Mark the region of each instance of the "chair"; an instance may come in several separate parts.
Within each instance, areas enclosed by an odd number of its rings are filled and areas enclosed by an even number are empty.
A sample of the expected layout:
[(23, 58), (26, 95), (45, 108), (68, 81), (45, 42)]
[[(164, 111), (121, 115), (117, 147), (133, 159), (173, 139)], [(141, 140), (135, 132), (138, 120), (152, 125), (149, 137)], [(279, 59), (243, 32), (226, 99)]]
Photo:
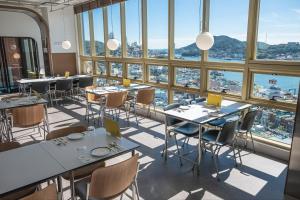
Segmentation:
[(57, 94), (60, 94), (60, 96), (62, 100), (62, 101), (67, 97), (68, 93), (69, 95), (72, 99), (73, 93), (73, 80), (71, 79), (61, 79), (56, 81), (55, 94), (56, 104), (57, 102)]
[(25, 128), (32, 127), (37, 127), (40, 134), (41, 136), (41, 129), (40, 125), (42, 124), (42, 126), (44, 133), (44, 139), (47, 131), (47, 133), (49, 133), (48, 126), (47, 122), (45, 118), (45, 110), (44, 105), (40, 104), (29, 106), (14, 108), (13, 107), (11, 111), (12, 113), (13, 122), (13, 127)]
[[(106, 166), (104, 162), (100, 162), (98, 163), (97, 163), (80, 168), (73, 171), (73, 177), (72, 174), (68, 173), (63, 174), (62, 177), (67, 180), (69, 180), (71, 187), (71, 191), (74, 195), (74, 191), (73, 184), (74, 186), (74, 181), (90, 176), (93, 171), (98, 168)], [(87, 130), (86, 126), (78, 125), (77, 126), (73, 126), (60, 129), (52, 131), (47, 135), (46, 140), (48, 140), (55, 139), (60, 137), (64, 137), (72, 133), (74, 133), (83, 132)]]
[(34, 91), (40, 95), (44, 98), (47, 98), (45, 99), (50, 100), (50, 104), (53, 105), (52, 100), (52, 93), (50, 91), (50, 83), (46, 81), (41, 81), (37, 82), (32, 82), (31, 85), (30, 90), (30, 94), (31, 96)]
[[(89, 124), (90, 114), (90, 112), (92, 112), (92, 116), (94, 120), (94, 113), (92, 107), (92, 105), (96, 105), (100, 106), (101, 97), (98, 95), (87, 92), (85, 92), (86, 102), (86, 110), (85, 119), (87, 119)], [(95, 86), (87, 86), (85, 89), (85, 91), (90, 89), (94, 89), (97, 87)], [(94, 122), (95, 124), (95, 121)]]
[(240, 125), (238, 131), (238, 135), (237, 133), (238, 138), (239, 138), (243, 139), (245, 143), (245, 147), (247, 146), (247, 142), (248, 134), (250, 134), (250, 138), (252, 143), (253, 152), (255, 152), (254, 143), (251, 130), (253, 126), (255, 121), (255, 117), (256, 117), (258, 111), (256, 110), (251, 111), (247, 112)]
[(136, 180), (138, 171), (138, 153), (129, 159), (111, 166), (106, 167), (95, 170), (92, 174), (90, 181), (84, 180), (80, 181), (75, 184), (75, 194), (82, 199), (112, 199), (121, 195), (129, 188), (131, 187), (132, 191), (136, 191), (131, 194), (136, 194), (137, 199), (139, 199), (139, 196), (137, 182)]
[(121, 137), (121, 134), (119, 126), (117, 122), (113, 120), (108, 118), (104, 118), (104, 127), (108, 133), (109, 132), (112, 136), (117, 137)]
[(56, 184), (54, 183), (39, 191), (34, 192), (34, 193), (23, 198), (20, 199), (22, 200), (58, 200), (58, 196), (56, 188)]
[(146, 89), (138, 90), (136, 97), (134, 100), (129, 101), (129, 107), (128, 112), (130, 113), (132, 107), (136, 120), (138, 126), (137, 114), (136, 113), (137, 105), (139, 105), (139, 104), (144, 106), (148, 106), (148, 108), (147, 117), (151, 117), (150, 114), (150, 109), (152, 104), (154, 107), (154, 111), (156, 114), (155, 107), (155, 89), (154, 88), (150, 88)]
[(78, 85), (80, 86), (78, 87), (83, 89), (89, 86), (92, 86), (93, 84), (93, 77), (80, 77), (79, 80)]
[[(37, 188), (37, 186), (31, 186), (14, 192), (6, 195), (2, 197), (1, 196), (1, 200), (6, 200), (19, 199), (35, 192)], [(17, 148), (21, 147), (22, 145), (20, 143), (16, 142), (7, 142), (5, 143), (0, 143), (0, 152), (2, 152)]]
[[(205, 152), (207, 148), (211, 151), (213, 159), (214, 159), (214, 163), (217, 173), (217, 179), (220, 180), (219, 177), (219, 171), (217, 161), (217, 159), (220, 149), (225, 146), (230, 146), (234, 154), (234, 156), (236, 167), (237, 165), (235, 148), (236, 142), (235, 131), (237, 127), (238, 121), (236, 120), (234, 121), (227, 121), (224, 125), (221, 130), (213, 129), (208, 130), (203, 133), (202, 136), (201, 140), (203, 145), (201, 146), (205, 148)], [(241, 164), (242, 162), (240, 152), (241, 151), (238, 151), (240, 162)]]
[(74, 97), (74, 99), (77, 94), (78, 96), (80, 92), (79, 83), (79, 78), (74, 78), (73, 81), (72, 86), (73, 84), (73, 89), (72, 87)]

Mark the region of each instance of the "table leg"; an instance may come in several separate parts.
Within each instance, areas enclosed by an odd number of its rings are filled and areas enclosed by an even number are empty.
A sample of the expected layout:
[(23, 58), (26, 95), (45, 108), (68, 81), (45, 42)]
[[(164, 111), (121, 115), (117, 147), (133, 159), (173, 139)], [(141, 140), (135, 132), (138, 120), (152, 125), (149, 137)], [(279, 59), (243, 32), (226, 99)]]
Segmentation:
[(46, 122), (47, 130), (48, 134), (50, 132), (49, 123), (48, 113), (47, 108), (47, 104), (44, 104), (45, 114)]
[(165, 162), (167, 160), (167, 156), (168, 142), (168, 138), (169, 134), (167, 126), (167, 116), (165, 116), (165, 145), (163, 154), (164, 156)]
[(76, 200), (75, 197), (75, 193), (74, 178), (74, 173), (72, 170), (70, 173), (70, 184), (71, 196), (71, 200)]
[(200, 162), (201, 164), (202, 152), (202, 146), (201, 142), (203, 141), (201, 141), (202, 135), (202, 126), (200, 123), (199, 128), (199, 134), (198, 149), (198, 156), (197, 169), (197, 173), (199, 176)]
[(57, 182), (58, 192), (60, 196), (60, 199), (62, 200), (63, 198), (62, 182), (61, 176), (58, 176), (57, 178)]
[(135, 155), (135, 150), (133, 150), (131, 151), (132, 157)]

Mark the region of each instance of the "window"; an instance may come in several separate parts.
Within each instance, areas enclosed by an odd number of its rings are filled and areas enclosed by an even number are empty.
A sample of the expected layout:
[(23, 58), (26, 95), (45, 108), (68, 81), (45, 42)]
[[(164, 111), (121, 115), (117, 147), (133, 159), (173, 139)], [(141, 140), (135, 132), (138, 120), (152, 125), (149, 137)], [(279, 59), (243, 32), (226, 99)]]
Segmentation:
[(176, 103), (187, 104), (194, 103), (194, 100), (200, 96), (197, 94), (188, 93), (180, 91), (174, 91), (173, 94), (173, 102)]
[(271, 140), (273, 140), (287, 144), (291, 144), (291, 142), (293, 134), (294, 123), (295, 113), (293, 112), (286, 111), (277, 109), (265, 108), (261, 108), (256, 116), (256, 120), (253, 127), (252, 132), (254, 134), (261, 137)]
[(85, 74), (89, 74), (93, 73), (93, 62), (91, 61), (83, 61), (82, 64), (82, 73)]
[(252, 95), (253, 97), (272, 100), (280, 101), (290, 103), (297, 103), (298, 89), (299, 85), (300, 77), (287, 76), (281, 75), (263, 74), (259, 74), (255, 73), (254, 76)]
[(137, 80), (143, 80), (143, 68), (142, 64), (129, 64), (127, 65), (128, 67), (127, 78)]
[(101, 86), (99, 87), (107, 85), (107, 79), (105, 78), (97, 78), (96, 82), (97, 80), (97, 86)]
[(91, 55), (91, 49), (90, 32), (89, 19), (89, 15), (88, 11), (82, 13), (82, 31), (83, 47), (83, 55)]
[(194, 68), (179, 67), (175, 67), (175, 85), (191, 88), (195, 88), (199, 89), (200, 87), (200, 69)]
[(168, 82), (168, 66), (158, 65), (148, 65), (149, 71), (149, 80), (150, 82), (161, 83), (167, 84)]
[(210, 31), (214, 36), (215, 41), (213, 47), (209, 51), (209, 61), (232, 62), (241, 62), (245, 60), (245, 57), (247, 34), (248, 14), (249, 0), (211, 0), (210, 3), (210, 21), (209, 23)]
[(106, 75), (107, 73), (106, 66), (106, 62), (104, 61), (97, 61), (96, 64), (96, 74), (102, 75)]
[(167, 105), (168, 105), (168, 94), (167, 90), (158, 88), (156, 88), (155, 93), (155, 106), (159, 108), (161, 108)]
[(148, 18), (147, 16), (148, 26), (148, 57), (153, 58), (167, 58), (168, 56), (168, 0), (148, 0), (147, 3), (147, 12)]
[(201, 0), (189, 0), (188, 2), (181, 0), (175, 0), (175, 11), (174, 15), (175, 19), (174, 28), (174, 36), (175, 50), (174, 55), (175, 59), (188, 60), (193, 60), (197, 61), (200, 60), (200, 50), (196, 46), (195, 41), (197, 36), (201, 30), (200, 27), (200, 21), (202, 17), (202, 11), (200, 14)]
[(117, 3), (107, 7), (108, 15), (108, 34), (110, 39), (113, 38), (117, 39), (120, 45), (118, 49), (114, 51), (110, 51), (109, 54), (110, 56), (119, 57), (121, 56), (121, 28), (120, 9), (120, 5), (121, 4)]
[(127, 56), (130, 57), (142, 57), (142, 48), (141, 44), (142, 38), (141, 40), (142, 35), (141, 26), (142, 28), (141, 19), (141, 1), (139, 0), (128, 0), (125, 2), (126, 14), (126, 28)]
[(237, 95), (241, 95), (243, 79), (243, 75), (242, 72), (221, 71), (215, 70), (209, 70), (208, 73), (209, 77), (208, 78), (208, 91), (223, 92), (228, 94)]
[(94, 34), (95, 46), (96, 56), (103, 56), (105, 55), (104, 40), (104, 34), (103, 17), (103, 12), (102, 8), (98, 8), (93, 10), (93, 18)]
[(260, 7), (260, 11), (258, 32), (257, 53), (257, 59), (289, 60), (300, 60), (300, 0), (278, 0), (274, 1), (270, 0), (261, 0)]
[(123, 70), (122, 63), (114, 63), (114, 62), (110, 64), (110, 76), (121, 77), (123, 76)]

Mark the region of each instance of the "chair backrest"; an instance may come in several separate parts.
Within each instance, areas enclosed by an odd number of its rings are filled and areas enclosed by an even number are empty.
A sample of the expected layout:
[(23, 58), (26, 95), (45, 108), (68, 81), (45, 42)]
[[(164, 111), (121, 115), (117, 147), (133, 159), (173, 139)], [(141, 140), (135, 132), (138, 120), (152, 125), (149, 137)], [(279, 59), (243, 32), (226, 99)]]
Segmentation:
[(60, 79), (62, 80), (57, 80), (56, 83), (56, 90), (64, 91), (68, 91), (72, 89), (73, 85), (73, 80), (71, 79)]
[(120, 91), (122, 92), (117, 92), (109, 93), (106, 98), (106, 107), (109, 108), (118, 108), (124, 104), (124, 95), (127, 95), (127, 92), (126, 92)]
[(37, 191), (32, 194), (20, 199), (21, 200), (47, 200), (57, 200), (58, 198), (58, 196), (56, 188), (56, 184), (54, 183), (41, 190)]
[(109, 199), (118, 196), (122, 193), (132, 184), (136, 177), (138, 168), (138, 153), (129, 159), (111, 166), (100, 168), (94, 171), (92, 175), (89, 192), (89, 197), (99, 199)]
[(66, 136), (72, 133), (80, 133), (86, 131), (87, 131), (87, 127), (83, 125), (80, 125), (76, 126), (72, 126), (60, 129), (59, 129), (52, 131), (51, 132), (47, 134), (46, 139), (47, 140), (49, 140), (57, 138)]
[[(182, 122), (182, 120), (178, 120), (177, 118), (169, 117), (171, 116), (166, 116), (166, 122), (165, 120), (166, 126), (171, 126), (178, 123)], [(163, 110), (166, 111), (177, 108), (182, 104), (179, 103), (172, 103), (174, 104), (170, 104), (164, 107)]]
[(39, 82), (32, 82), (31, 85), (31, 91), (35, 91), (41, 94), (45, 94), (49, 91), (50, 87), (50, 83), (46, 81), (41, 81)]
[[(86, 99), (89, 103), (91, 101), (95, 101), (99, 100), (99, 96), (91, 93), (86, 92)], [(89, 86), (84, 88), (86, 89), (84, 90), (94, 89), (97, 87), (95, 86)]]
[(218, 136), (217, 141), (218, 142), (226, 144), (231, 144), (233, 140), (235, 132), (238, 122), (238, 120), (234, 120), (232, 121), (228, 121), (224, 124), (222, 129)]
[(104, 120), (104, 127), (108, 133), (109, 132), (112, 136), (118, 137), (121, 137), (120, 129), (118, 123), (115, 121), (111, 119), (105, 117)]
[(92, 86), (93, 84), (93, 77), (82, 77), (80, 78), (79, 79), (79, 87), (81, 88), (85, 88), (89, 86)]
[(24, 107), (12, 108), (11, 110), (13, 118), (13, 124), (15, 127), (19, 127), (24, 128), (34, 126), (39, 124), (43, 122), (45, 116), (45, 112), (44, 107), (41, 103), (37, 105), (28, 106)]
[(219, 107), (221, 106), (222, 98), (222, 97), (223, 96), (219, 95), (208, 93), (207, 101), (207, 105), (211, 105)]
[(148, 89), (143, 89), (138, 91), (137, 93), (136, 102), (139, 103), (146, 105), (149, 105), (153, 103), (154, 102), (155, 94), (155, 90), (154, 88), (150, 88)]
[(17, 142), (14, 141), (10, 142), (0, 143), (0, 152), (6, 151), (17, 148), (21, 147), (21, 144)]
[(255, 110), (247, 112), (244, 118), (240, 127), (240, 130), (243, 130), (250, 131), (255, 121), (255, 118), (257, 114), (257, 110)]

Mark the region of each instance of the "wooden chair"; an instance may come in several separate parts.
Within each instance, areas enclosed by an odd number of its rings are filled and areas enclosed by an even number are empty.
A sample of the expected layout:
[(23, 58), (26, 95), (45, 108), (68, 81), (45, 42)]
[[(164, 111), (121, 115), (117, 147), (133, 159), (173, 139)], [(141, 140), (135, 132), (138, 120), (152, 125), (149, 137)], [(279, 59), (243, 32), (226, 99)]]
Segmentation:
[(155, 88), (150, 88), (146, 89), (138, 90), (137, 94), (135, 99), (129, 102), (129, 108), (128, 112), (130, 113), (132, 107), (136, 119), (137, 125), (138, 123), (137, 116), (136, 112), (137, 108), (138, 105), (147, 106), (148, 108), (147, 117), (151, 117), (150, 114), (150, 109), (152, 104), (154, 108), (154, 113), (155, 111)]
[[(100, 162), (98, 163), (97, 163), (80, 168), (73, 171), (73, 175), (70, 173), (66, 173), (62, 175), (63, 178), (70, 181), (71, 191), (73, 194), (74, 190), (73, 186), (74, 184), (74, 180), (77, 180), (90, 176), (95, 169), (106, 166), (104, 162)], [(84, 126), (80, 125), (78, 126), (68, 127), (52, 131), (47, 135), (46, 140), (49, 140), (57, 138), (66, 136), (72, 133), (79, 132), (83, 132), (87, 130), (88, 129)]]
[[(101, 96), (94, 94), (86, 92), (85, 97), (86, 95), (86, 111), (85, 118), (89, 123), (90, 116), (90, 112), (92, 112), (92, 115), (94, 121), (94, 113), (92, 107), (92, 105), (96, 105), (100, 106), (101, 100)], [(89, 86), (85, 88), (85, 90), (94, 89), (97, 87), (95, 86)]]
[(76, 196), (78, 196), (82, 199), (111, 199), (119, 196), (123, 194), (130, 186), (133, 192), (133, 196), (135, 193), (138, 200), (139, 196), (138, 189), (136, 180), (138, 169), (138, 153), (129, 159), (111, 166), (106, 167), (95, 170), (92, 174), (90, 181), (84, 180), (77, 182), (75, 186), (75, 192)]
[(15, 108), (11, 109), (13, 121), (13, 127), (25, 128), (32, 127), (38, 127), (38, 130), (41, 136), (40, 124), (44, 125), (43, 126), (44, 134), (44, 139), (47, 131), (47, 134), (49, 131), (47, 126), (47, 122), (45, 118), (45, 112), (44, 105), (40, 104), (36, 105), (28, 106)]
[(108, 133), (109, 132), (112, 136), (117, 137), (121, 137), (121, 134), (119, 126), (117, 122), (113, 120), (108, 118), (104, 118), (104, 127)]
[[(14, 192), (0, 198), (2, 200), (6, 200), (19, 199), (35, 192), (37, 188), (37, 186), (31, 186)], [(0, 152), (2, 152), (10, 150), (21, 147), (22, 145), (20, 143), (16, 142), (7, 142), (5, 143), (0, 143)]]
[(56, 188), (56, 184), (54, 183), (39, 191), (34, 192), (34, 193), (23, 198), (20, 199), (22, 200), (58, 200), (58, 196)]

